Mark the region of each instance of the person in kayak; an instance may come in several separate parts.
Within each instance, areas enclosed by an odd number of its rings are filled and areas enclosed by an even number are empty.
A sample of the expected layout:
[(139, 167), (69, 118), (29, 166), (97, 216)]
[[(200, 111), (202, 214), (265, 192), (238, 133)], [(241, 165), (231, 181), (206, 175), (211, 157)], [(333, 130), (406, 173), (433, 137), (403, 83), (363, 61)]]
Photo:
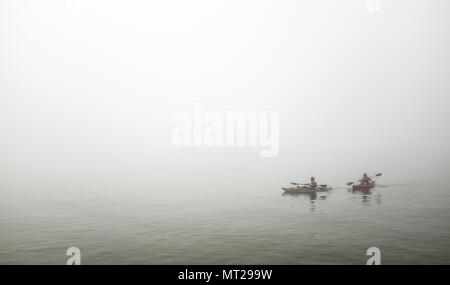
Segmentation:
[(369, 177), (368, 176), (365, 172), (363, 175), (363, 177), (360, 181), (360, 185), (369, 185), (372, 181), (373, 180)]
[(313, 189), (316, 189), (317, 187), (317, 182), (316, 182), (314, 177), (311, 177), (310, 180), (309, 184), (307, 185)]

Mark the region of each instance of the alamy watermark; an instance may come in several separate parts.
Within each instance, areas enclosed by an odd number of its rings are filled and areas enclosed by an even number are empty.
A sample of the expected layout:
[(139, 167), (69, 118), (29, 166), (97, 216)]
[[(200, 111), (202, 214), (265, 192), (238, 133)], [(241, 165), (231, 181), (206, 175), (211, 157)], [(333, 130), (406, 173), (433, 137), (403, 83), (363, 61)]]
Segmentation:
[(375, 247), (371, 247), (367, 249), (366, 254), (368, 256), (372, 256), (367, 260), (366, 264), (369, 265), (380, 265), (381, 263), (381, 252), (379, 248)]
[(250, 110), (245, 112), (228, 111), (222, 112), (211, 110), (204, 110), (202, 105), (197, 103), (193, 107), (192, 111), (177, 111), (173, 113), (172, 120), (176, 125), (172, 132), (171, 141), (174, 146), (192, 146), (241, 147), (260, 147), (260, 157), (273, 157), (277, 155), (279, 150), (279, 111)]
[[(81, 252), (79, 248), (75, 247), (71, 247), (67, 249), (66, 254), (66, 255), (71, 257), (66, 261), (66, 265), (81, 265)], [(371, 257), (366, 262), (367, 265), (381, 265), (381, 252), (379, 248), (377, 247), (371, 247), (367, 249), (366, 254), (366, 255)]]
[(67, 256), (71, 256), (70, 257), (66, 262), (66, 265), (81, 265), (81, 252), (79, 248), (75, 247), (71, 247), (67, 249), (66, 254)]
[(380, 11), (381, 7), (381, 0), (367, 0), (366, 4), (367, 10), (371, 12), (376, 12)]

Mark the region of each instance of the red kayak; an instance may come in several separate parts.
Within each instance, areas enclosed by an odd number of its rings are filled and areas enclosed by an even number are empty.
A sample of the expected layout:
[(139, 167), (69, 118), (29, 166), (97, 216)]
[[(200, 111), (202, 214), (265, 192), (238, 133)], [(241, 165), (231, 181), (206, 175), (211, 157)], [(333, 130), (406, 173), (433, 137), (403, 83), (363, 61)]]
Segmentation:
[(361, 185), (353, 185), (352, 189), (355, 190), (364, 190), (373, 188), (375, 185), (375, 181), (374, 181), (369, 184)]

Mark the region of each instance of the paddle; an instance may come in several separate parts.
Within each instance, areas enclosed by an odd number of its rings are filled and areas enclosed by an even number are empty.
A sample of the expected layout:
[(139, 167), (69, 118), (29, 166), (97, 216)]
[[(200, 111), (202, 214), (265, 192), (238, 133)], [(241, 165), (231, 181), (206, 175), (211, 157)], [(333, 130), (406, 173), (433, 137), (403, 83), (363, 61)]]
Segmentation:
[[(375, 175), (368, 178), (378, 177), (382, 175), (382, 173), (379, 173)], [(347, 185), (351, 185), (355, 183), (360, 181), (359, 179), (358, 181), (352, 182), (347, 183)]]
[[(290, 183), (293, 185), (301, 186), (299, 185), (306, 186), (310, 184), (303, 184), (292, 182)], [(316, 186), (323, 187), (327, 187), (327, 185), (318, 185)]]

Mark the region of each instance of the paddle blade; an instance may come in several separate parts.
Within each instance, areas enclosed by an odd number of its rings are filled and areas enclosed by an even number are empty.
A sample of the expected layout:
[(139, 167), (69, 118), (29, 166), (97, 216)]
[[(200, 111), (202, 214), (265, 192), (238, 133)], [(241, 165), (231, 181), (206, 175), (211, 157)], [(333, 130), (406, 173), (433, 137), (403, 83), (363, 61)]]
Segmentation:
[(382, 173), (379, 173), (374, 176), (377, 177), (378, 177), (382, 175)]
[(349, 186), (353, 184), (354, 184), (354, 182), (350, 182), (346, 184), (349, 185)]
[(292, 182), (290, 183), (293, 185), (298, 185), (298, 183)]

